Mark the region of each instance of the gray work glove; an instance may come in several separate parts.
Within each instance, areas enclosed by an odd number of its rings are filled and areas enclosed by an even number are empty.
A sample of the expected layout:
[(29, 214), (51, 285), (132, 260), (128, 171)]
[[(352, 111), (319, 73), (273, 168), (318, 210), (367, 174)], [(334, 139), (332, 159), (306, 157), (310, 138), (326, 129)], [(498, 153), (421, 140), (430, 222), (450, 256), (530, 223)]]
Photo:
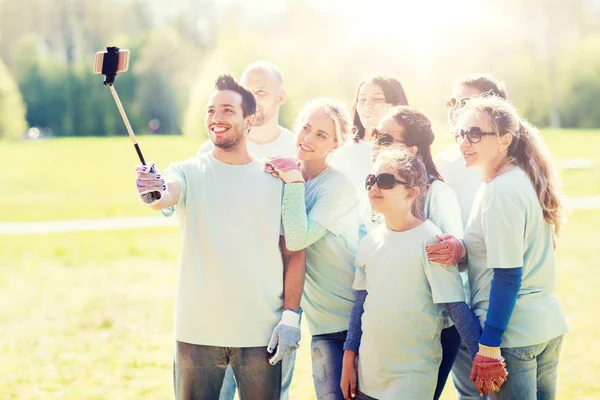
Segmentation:
[(275, 328), (272, 335), (270, 342), (267, 348), (268, 353), (276, 352), (269, 360), (270, 365), (275, 365), (284, 358), (289, 355), (299, 347), (299, 342), (301, 338), (300, 319), (300, 313), (287, 309), (283, 311), (281, 320)]
[(153, 192), (158, 192), (162, 194), (167, 188), (164, 179), (156, 168), (154, 162), (151, 162), (145, 165), (139, 165), (135, 167), (136, 175), (137, 173), (136, 183), (137, 189), (141, 200), (145, 203), (151, 205), (158, 202), (160, 198), (155, 200), (152, 196), (148, 195)]

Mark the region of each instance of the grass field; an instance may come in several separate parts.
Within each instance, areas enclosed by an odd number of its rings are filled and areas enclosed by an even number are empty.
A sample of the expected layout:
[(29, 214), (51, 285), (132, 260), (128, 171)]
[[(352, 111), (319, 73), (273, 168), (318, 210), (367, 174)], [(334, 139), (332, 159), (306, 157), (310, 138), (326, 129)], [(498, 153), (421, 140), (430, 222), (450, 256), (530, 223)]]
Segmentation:
[[(0, 236), (0, 399), (172, 399), (171, 369), (172, 357), (172, 313), (180, 241), (178, 228), (157, 228), (141, 230), (24, 236)], [(0, 222), (142, 215), (153, 215), (139, 203), (133, 188), (135, 154), (127, 138), (110, 139), (73, 139), (20, 143), (0, 143), (0, 167), (5, 172), (4, 195), (0, 197)], [(569, 320), (571, 331), (565, 340), (560, 367), (559, 399), (597, 399), (600, 388), (600, 340), (595, 305), (600, 303), (600, 275), (595, 248), (600, 220), (600, 210), (574, 212), (560, 239), (558, 250), (558, 294)], [(557, 159), (592, 158), (600, 163), (596, 150), (600, 144), (600, 132), (549, 132), (546, 138)], [(193, 156), (200, 140), (177, 137), (143, 137), (139, 139), (148, 159), (155, 159), (163, 170), (170, 161)], [(309, 352), (309, 335), (305, 329), (292, 389), (292, 399), (314, 399)], [(600, 194), (600, 179), (597, 169), (563, 172), (567, 193), (573, 196)], [(455, 398), (450, 383), (442, 399), (447, 400)]]

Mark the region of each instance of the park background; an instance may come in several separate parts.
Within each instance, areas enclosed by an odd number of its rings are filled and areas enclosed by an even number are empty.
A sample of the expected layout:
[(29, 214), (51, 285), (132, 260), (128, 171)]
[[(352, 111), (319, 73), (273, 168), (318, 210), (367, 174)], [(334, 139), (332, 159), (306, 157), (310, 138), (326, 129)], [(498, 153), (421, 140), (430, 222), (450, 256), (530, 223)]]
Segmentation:
[[(597, 249), (600, 215), (600, 0), (503, 0), (408, 1), (266, 0), (247, 1), (149, 0), (0, 0), (0, 279), (0, 399), (172, 399), (172, 314), (180, 243), (179, 228), (141, 205), (134, 187), (136, 156), (103, 77), (92, 73), (94, 52), (113, 45), (131, 50), (130, 72), (119, 74), (115, 84), (145, 155), (163, 170), (172, 161), (191, 157), (205, 139), (204, 108), (216, 75), (228, 71), (238, 77), (247, 64), (261, 59), (276, 62), (284, 74), (288, 99), (281, 112), (281, 124), (291, 127), (295, 115), (305, 101), (316, 96), (336, 97), (351, 105), (361, 79), (373, 73), (389, 74), (403, 82), (410, 104), (427, 112), (436, 127), (436, 152), (452, 142), (446, 134), (444, 99), (450, 95), (453, 80), (464, 73), (490, 72), (506, 83), (509, 96), (525, 118), (539, 126), (557, 161), (573, 210), (557, 244), (557, 291), (572, 329), (564, 344), (559, 371), (559, 399), (599, 399), (600, 339), (597, 306), (600, 302)], [(314, 399), (309, 352), (310, 334), (305, 328), (292, 388), (292, 399)], [(123, 229), (131, 217), (141, 221), (137, 228)], [(451, 382), (442, 399), (455, 398)]]

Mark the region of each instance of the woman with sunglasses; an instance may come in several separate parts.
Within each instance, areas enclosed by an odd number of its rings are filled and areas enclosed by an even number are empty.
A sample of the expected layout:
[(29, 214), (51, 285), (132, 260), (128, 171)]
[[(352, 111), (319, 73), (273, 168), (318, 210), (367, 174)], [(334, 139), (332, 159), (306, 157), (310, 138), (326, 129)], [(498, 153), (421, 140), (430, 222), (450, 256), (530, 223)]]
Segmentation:
[[(436, 239), (443, 242), (443, 246), (451, 248), (448, 254), (439, 255), (435, 252), (430, 255), (430, 261), (449, 266), (460, 264), (461, 270), (465, 266), (463, 258), (466, 253), (461, 241), (463, 230), (459, 204), (455, 193), (442, 179), (433, 161), (431, 153), (431, 145), (435, 138), (430, 121), (421, 111), (405, 106), (397, 106), (390, 110), (386, 116), (381, 120), (378, 127), (373, 129), (371, 133), (374, 148), (379, 149), (388, 146), (404, 146), (415, 155), (420, 157), (425, 166), (427, 175), (427, 183), (424, 206), (425, 216), (444, 233)], [(444, 328), (441, 334), (441, 338), (443, 349), (443, 357), (439, 372), (438, 382), (433, 399), (438, 399), (441, 395), (455, 359), (460, 345), (460, 337), (449, 316), (445, 314)]]
[[(372, 146), (370, 140), (370, 130), (377, 125), (390, 108), (396, 105), (409, 105), (402, 84), (396, 79), (386, 76), (374, 76), (365, 80), (359, 85), (352, 110), (353, 130), (351, 134), (347, 136), (343, 147), (332, 157), (331, 164), (336, 168), (347, 174), (353, 182), (359, 197), (360, 214), (366, 216), (368, 211), (368, 198), (364, 188), (364, 177), (370, 172), (372, 163)], [(369, 228), (373, 224), (367, 221)]]
[[(363, 306), (355, 303), (348, 335), (356, 337), (359, 342), (358, 351), (349, 348), (345, 352), (341, 386), (346, 399), (430, 399), (434, 396), (442, 354), (440, 334), (443, 319), (440, 305), (446, 307), (455, 320), (465, 342), (471, 345), (475, 356), (480, 327), (477, 320), (465, 302), (461, 277), (456, 268), (442, 268), (430, 262), (424, 250), (441, 232), (423, 213), (422, 194), (428, 187), (428, 175), (422, 159), (403, 148), (383, 148), (377, 157), (371, 173), (365, 180), (372, 208), (383, 215), (384, 222), (368, 234), (360, 243), (356, 258), (356, 274), (353, 287), (359, 292), (367, 293)], [(499, 381), (505, 376), (500, 363), (493, 374), (477, 374), (476, 379), (494, 378)], [(358, 370), (354, 367), (358, 352)], [(358, 393), (356, 378), (358, 372)]]
[(468, 253), (468, 266), (472, 306), (483, 326), (478, 355), (474, 363), (474, 369), (491, 360), (505, 360), (509, 375), (508, 381), (498, 393), (489, 396), (493, 399), (555, 399), (557, 370), (563, 336), (568, 330), (563, 313), (554, 293), (555, 277), (554, 240), (564, 216), (563, 199), (553, 160), (538, 131), (519, 117), (514, 107), (506, 101), (497, 97), (472, 98), (456, 116), (455, 135), (467, 167), (475, 169), (480, 173), (483, 183), (477, 194), (464, 238)]
[[(465, 227), (471, 212), (471, 207), (476, 193), (481, 183), (479, 175), (476, 171), (465, 167), (463, 157), (456, 145), (450, 145), (434, 158), (436, 165), (448, 185), (454, 189), (457, 195), (461, 209), (463, 223)], [(485, 93), (489, 95), (496, 95), (506, 100), (507, 94), (504, 84), (489, 74), (472, 74), (458, 78), (453, 84), (452, 96), (446, 100), (446, 105), (449, 125), (452, 130), (454, 116), (467, 102), (471, 98), (480, 96)]]
[(306, 274), (302, 304), (312, 336), (311, 348), (314, 385), (318, 399), (343, 399), (339, 385), (341, 372), (344, 345), (355, 294), (352, 285), (355, 270), (354, 259), (359, 240), (359, 229), (358, 200), (353, 184), (345, 174), (331, 167), (328, 163), (329, 156), (343, 143), (343, 137), (350, 131), (350, 121), (345, 106), (340, 102), (329, 99), (317, 99), (305, 105), (297, 118), (297, 148), (299, 161), (288, 159), (272, 159), (267, 162), (266, 169), (285, 182), (282, 210), (283, 227), (286, 237), (286, 244), (289, 249), (306, 249)]
[[(466, 227), (471, 211), (474, 198), (481, 184), (481, 178), (477, 171), (467, 168), (457, 145), (453, 144), (444, 149), (434, 160), (447, 185), (455, 191), (460, 205), (463, 227)], [(478, 97), (485, 93), (495, 95), (506, 99), (507, 93), (504, 83), (488, 74), (471, 74), (458, 78), (453, 84), (452, 97), (447, 99), (446, 104), (449, 124), (452, 130), (454, 115), (467, 103), (470, 98)], [(469, 378), (472, 365), (472, 360), (465, 346), (461, 344), (452, 369), (452, 377), (458, 400), (472, 400), (481, 399), (480, 395)], [(446, 245), (443, 240), (440, 244), (432, 246), (430, 255), (443, 252)], [(470, 300), (470, 292), (467, 271), (462, 272), (466, 296)]]

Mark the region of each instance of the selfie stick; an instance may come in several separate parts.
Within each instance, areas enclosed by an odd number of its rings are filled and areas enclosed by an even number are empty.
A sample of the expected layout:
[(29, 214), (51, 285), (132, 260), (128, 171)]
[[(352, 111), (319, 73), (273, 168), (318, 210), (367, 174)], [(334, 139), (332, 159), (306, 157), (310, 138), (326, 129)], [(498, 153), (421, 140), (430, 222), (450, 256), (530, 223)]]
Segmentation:
[[(107, 47), (107, 51), (104, 57), (102, 67), (102, 74), (105, 75), (104, 85), (108, 86), (114, 99), (126, 127), (128, 134), (132, 141), (137, 154), (142, 165), (146, 165), (146, 163), (131, 126), (118, 95), (113, 85), (117, 74), (119, 53), (119, 47)], [(148, 197), (149, 202), (161, 199), (161, 192), (155, 191), (144, 195)]]

